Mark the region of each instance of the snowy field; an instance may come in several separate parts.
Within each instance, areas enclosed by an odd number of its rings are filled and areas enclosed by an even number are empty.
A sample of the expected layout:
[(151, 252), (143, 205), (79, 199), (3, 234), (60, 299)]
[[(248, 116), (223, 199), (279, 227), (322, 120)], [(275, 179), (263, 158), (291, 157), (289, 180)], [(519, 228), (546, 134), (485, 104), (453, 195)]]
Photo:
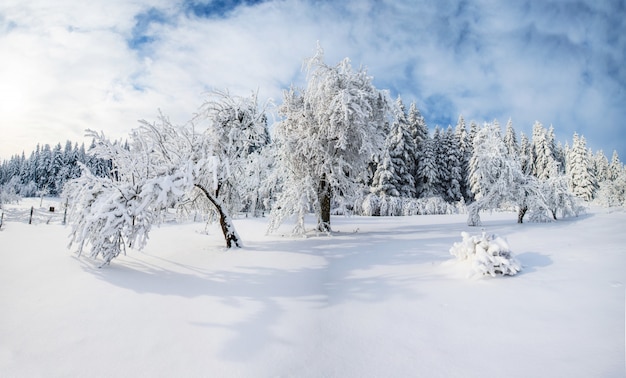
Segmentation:
[(40, 199), (24, 200), (17, 209), (8, 205), (0, 237), (0, 377), (587, 377), (625, 377), (626, 211), (593, 209), (585, 215), (548, 224), (516, 224), (515, 213), (482, 214), (484, 229), (505, 237), (525, 269), (515, 277), (467, 279), (467, 265), (455, 262), (448, 249), (461, 238), (460, 232), (480, 233), (480, 228), (466, 227), (466, 215), (398, 217), (333, 217), (334, 235), (297, 238), (276, 234), (265, 236), (267, 219), (240, 219), (235, 222), (246, 248), (226, 251), (217, 225), (207, 229), (203, 223), (166, 224), (154, 229), (145, 251), (131, 251), (100, 270), (90, 258), (78, 258), (67, 249), (69, 228), (61, 226), (62, 212), (46, 213), (53, 200), (45, 200), (32, 225), (27, 225), (30, 206), (40, 207)]

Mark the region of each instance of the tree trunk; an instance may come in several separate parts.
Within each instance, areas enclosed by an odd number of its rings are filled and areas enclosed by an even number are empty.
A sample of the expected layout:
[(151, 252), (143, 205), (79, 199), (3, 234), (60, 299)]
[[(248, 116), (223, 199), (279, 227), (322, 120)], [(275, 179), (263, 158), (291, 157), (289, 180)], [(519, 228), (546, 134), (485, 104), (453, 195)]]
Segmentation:
[(528, 207), (526, 206), (520, 206), (518, 213), (518, 219), (517, 223), (521, 224), (523, 223), (523, 219), (528, 209)]
[(331, 190), (330, 185), (326, 179), (326, 175), (324, 174), (321, 179), (320, 184), (318, 195), (320, 206), (320, 214), (318, 222), (318, 230), (321, 232), (331, 232), (330, 221), (331, 199)]
[(198, 184), (194, 184), (194, 186), (201, 190), (205, 195), (210, 202), (214, 205), (219, 214), (220, 220), (220, 224), (226, 243), (227, 248), (230, 248), (234, 246), (241, 248), (242, 244), (238, 235), (230, 218), (223, 208), (223, 204), (218, 199), (211, 195), (209, 191), (202, 186)]

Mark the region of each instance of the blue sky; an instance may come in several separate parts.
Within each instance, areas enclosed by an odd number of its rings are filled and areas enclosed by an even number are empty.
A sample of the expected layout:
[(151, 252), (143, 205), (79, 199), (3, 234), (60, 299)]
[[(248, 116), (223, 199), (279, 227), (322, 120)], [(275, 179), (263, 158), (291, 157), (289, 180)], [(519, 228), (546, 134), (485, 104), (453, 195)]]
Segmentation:
[(403, 98), (407, 104), (415, 100), (430, 126), (455, 124), (459, 114), (480, 123), (497, 119), (503, 126), (510, 117), (516, 129), (529, 135), (534, 121), (554, 126), (558, 140), (567, 142), (575, 131), (586, 136), (588, 146), (609, 156), (615, 150), (626, 160), (626, 0), (461, 1), (457, 0), (428, 1), (222, 0), (143, 1), (3, 0), (0, 9), (0, 159), (32, 149), (39, 143), (82, 141), (85, 128), (100, 130), (118, 139), (137, 126), (137, 119), (154, 120), (160, 109), (175, 122), (186, 122), (202, 102), (203, 93), (212, 89), (227, 89), (236, 94), (259, 93), (259, 97), (281, 103), (281, 92), (293, 83), (303, 85), (302, 61), (315, 51), (317, 41), (324, 47), (327, 64), (349, 57), (355, 67), (365, 66), (377, 86)]

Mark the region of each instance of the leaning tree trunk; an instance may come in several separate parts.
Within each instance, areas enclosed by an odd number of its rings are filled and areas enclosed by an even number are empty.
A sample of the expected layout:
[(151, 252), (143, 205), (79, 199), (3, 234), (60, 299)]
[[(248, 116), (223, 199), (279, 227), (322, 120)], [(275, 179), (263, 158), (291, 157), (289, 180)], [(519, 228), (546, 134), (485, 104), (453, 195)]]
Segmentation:
[(526, 206), (520, 206), (518, 213), (518, 218), (517, 223), (521, 224), (523, 223), (523, 219), (528, 209), (528, 207)]
[(196, 184), (194, 186), (201, 190), (205, 195), (210, 202), (214, 205), (219, 214), (220, 221), (220, 225), (225, 239), (227, 248), (231, 248), (233, 245), (240, 248), (242, 244), (238, 235), (230, 218), (223, 208), (223, 205), (219, 199), (211, 195), (209, 191), (205, 189), (202, 185)]
[(330, 185), (326, 179), (326, 175), (324, 173), (320, 181), (320, 185), (318, 193), (318, 197), (320, 205), (320, 216), (318, 222), (318, 230), (321, 232), (331, 232), (330, 221), (331, 199), (331, 190)]

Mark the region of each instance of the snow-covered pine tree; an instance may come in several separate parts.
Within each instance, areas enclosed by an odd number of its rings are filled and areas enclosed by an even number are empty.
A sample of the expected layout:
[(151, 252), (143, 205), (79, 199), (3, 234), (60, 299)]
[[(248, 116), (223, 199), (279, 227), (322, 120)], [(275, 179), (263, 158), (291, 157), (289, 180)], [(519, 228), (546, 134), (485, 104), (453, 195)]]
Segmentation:
[(446, 186), (449, 179), (449, 174), (447, 162), (448, 146), (445, 140), (446, 137), (445, 132), (439, 125), (436, 125), (432, 137), (434, 152), (434, 163), (438, 179), (434, 191), (436, 193), (443, 198), (447, 190)]
[(553, 176), (559, 172), (554, 170), (556, 161), (554, 153), (555, 146), (552, 132), (552, 137), (540, 122), (536, 121), (533, 126), (532, 145), (532, 155), (533, 157), (532, 174), (540, 180), (545, 180)]
[(464, 119), (462, 115), (460, 115), (455, 128), (455, 138), (460, 152), (461, 174), (461, 178), (460, 185), (463, 198), (466, 203), (473, 201), (473, 195), (469, 187), (469, 162), (471, 158), (471, 154), (472, 150), (471, 145), (471, 141), (468, 135)]
[(418, 177), (418, 172), (422, 163), (424, 146), (428, 137), (428, 128), (424, 119), (414, 102), (410, 106), (408, 114), (408, 125), (415, 145), (414, 158), (415, 164), (413, 174), (416, 187), (416, 197), (422, 192), (421, 184)]
[(372, 185), (369, 191), (379, 197), (385, 195), (399, 197), (400, 193), (398, 189), (399, 185), (399, 178), (394, 167), (389, 151), (387, 149), (383, 151), (382, 158), (378, 165), (374, 175)]
[(586, 139), (574, 132), (571, 150), (568, 155), (568, 176), (570, 180), (571, 190), (575, 195), (587, 201), (591, 201), (594, 196), (594, 189), (595, 181), (591, 171), (589, 152), (586, 146)]
[(530, 175), (532, 172), (533, 161), (532, 152), (532, 147), (528, 138), (522, 131), (520, 137), (520, 145), (519, 156), (522, 172), (527, 175)]
[(392, 109), (393, 115), (393, 121), (385, 144), (390, 160), (390, 171), (395, 176), (397, 196), (408, 198), (415, 198), (416, 194), (415, 188), (414, 173), (416, 169), (415, 153), (416, 149), (414, 138), (408, 123), (405, 107), (400, 97), (398, 97), (395, 105)]
[(507, 153), (511, 156), (518, 157), (519, 153), (520, 147), (517, 140), (516, 132), (513, 126), (512, 120), (510, 118), (506, 125), (506, 129), (504, 138), (504, 142), (507, 149)]
[(595, 178), (597, 183), (599, 184), (609, 179), (611, 175), (610, 172), (610, 167), (608, 159), (602, 150), (599, 150), (593, 157), (593, 165), (592, 163), (593, 168), (592, 172)]
[(418, 168), (417, 178), (421, 192), (418, 194), (418, 198), (426, 198), (440, 195), (439, 191), (440, 185), (439, 166), (438, 168), (436, 149), (436, 143), (434, 137), (428, 137), (423, 141), (423, 148), (421, 152), (421, 159)]
[(407, 119), (413, 140), (416, 147), (419, 151), (422, 144), (428, 137), (428, 128), (424, 119), (421, 113), (418, 109), (414, 101), (410, 106)]
[(626, 206), (626, 170), (620, 161), (617, 152), (614, 151), (606, 174), (607, 178), (602, 181), (598, 180), (598, 189), (596, 193), (596, 199), (599, 204), (607, 207), (622, 206)]
[(615, 180), (622, 174), (624, 170), (624, 166), (621, 162), (619, 158), (619, 156), (616, 150), (614, 150), (612, 156), (609, 168), (609, 177), (611, 180)]
[(366, 172), (372, 156), (379, 156), (384, 144), (386, 123), (389, 119), (388, 95), (374, 87), (371, 77), (362, 69), (354, 71), (347, 57), (334, 67), (323, 62), (323, 50), (319, 46), (316, 54), (306, 62), (307, 86), (303, 91), (292, 88), (283, 94), (283, 103), (279, 108), (279, 114), (284, 118), (274, 126), (274, 138), (276, 145), (277, 173), (282, 179), (282, 190), (277, 199), (277, 206), (272, 208), (270, 229), (274, 229), (288, 216), (297, 215), (297, 224), (294, 232), (304, 233), (304, 214), (313, 209), (318, 218), (318, 230), (325, 232), (331, 231), (330, 223), (331, 203), (335, 197), (349, 198), (360, 194), (359, 177)]
[(440, 147), (440, 153), (438, 159), (439, 165), (445, 167), (441, 170), (446, 174), (445, 178), (441, 177), (441, 192), (444, 199), (448, 202), (455, 202), (460, 201), (463, 197), (461, 186), (463, 180), (462, 171), (462, 158), (459, 143), (455, 136), (454, 131), (450, 125), (445, 132), (441, 132)]

